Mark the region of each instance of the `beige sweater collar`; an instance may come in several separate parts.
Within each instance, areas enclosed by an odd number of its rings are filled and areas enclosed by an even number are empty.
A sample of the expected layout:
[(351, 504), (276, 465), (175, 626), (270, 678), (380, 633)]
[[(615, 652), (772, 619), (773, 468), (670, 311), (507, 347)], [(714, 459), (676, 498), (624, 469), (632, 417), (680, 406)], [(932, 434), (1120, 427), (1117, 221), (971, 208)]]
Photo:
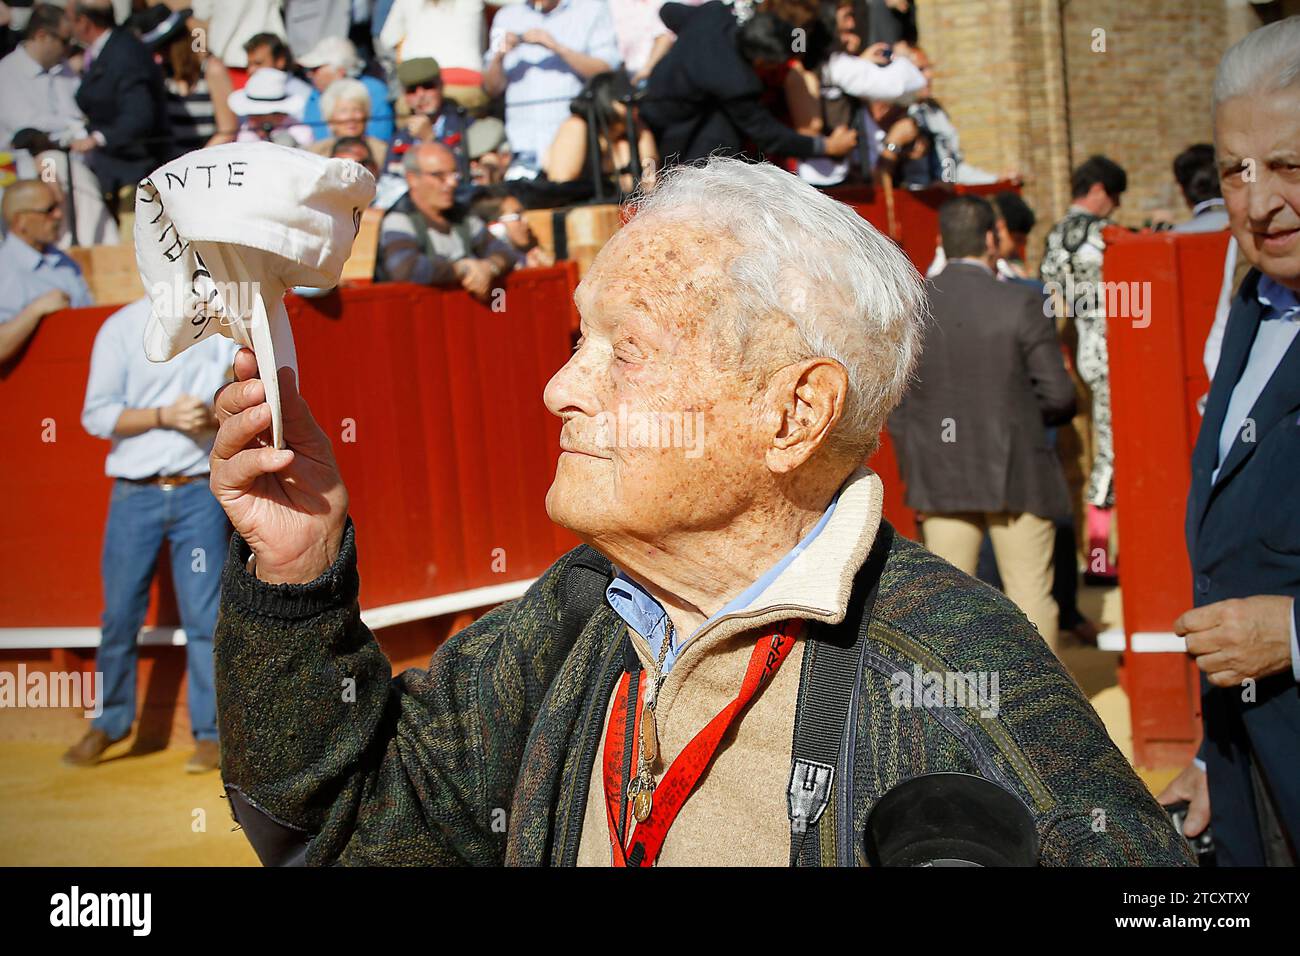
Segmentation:
[[(691, 653), (701, 653), (745, 631), (794, 618), (837, 624), (844, 620), (855, 577), (868, 556), (881, 522), (883, 503), (883, 486), (877, 474), (862, 466), (846, 481), (833, 514), (817, 537), (750, 604), (711, 621), (683, 644), (678, 657)], [(647, 642), (629, 627), (632, 642), (645, 667), (651, 666), (654, 660)]]

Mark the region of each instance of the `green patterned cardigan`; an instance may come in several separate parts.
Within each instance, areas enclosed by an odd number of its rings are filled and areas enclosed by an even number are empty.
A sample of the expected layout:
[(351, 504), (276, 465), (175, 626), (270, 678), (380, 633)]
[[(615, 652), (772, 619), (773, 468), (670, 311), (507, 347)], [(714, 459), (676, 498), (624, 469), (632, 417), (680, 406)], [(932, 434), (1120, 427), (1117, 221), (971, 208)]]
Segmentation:
[[(602, 796), (587, 792), (609, 695), (624, 665), (624, 624), (606, 604), (577, 627), (562, 627), (560, 587), (582, 548), (563, 556), (517, 600), (494, 609), (445, 643), (427, 668), (392, 676), (389, 663), (359, 616), (355, 533), (350, 520), (336, 564), (311, 584), (270, 586), (247, 573), (248, 546), (235, 534), (225, 568), (215, 650), (223, 777), (235, 816), (264, 862), (359, 865), (572, 865), (576, 859), (586, 800)], [(851, 797), (852, 834), (862, 833), (868, 811), (891, 786), (920, 773), (948, 770), (981, 774), (1016, 792), (1035, 816), (1043, 865), (1190, 865), (1189, 849), (1112, 742), (1080, 689), (1020, 612), (998, 592), (962, 574), (915, 543), (895, 534), (882, 572), (862, 674), (852, 788), (834, 795), (821, 827), (835, 833), (837, 798)], [(902, 707), (891, 704), (892, 674), (927, 672), (997, 672), (1000, 696), (994, 717), (970, 708)], [(835, 863), (834, 840), (823, 837), (822, 862)]]

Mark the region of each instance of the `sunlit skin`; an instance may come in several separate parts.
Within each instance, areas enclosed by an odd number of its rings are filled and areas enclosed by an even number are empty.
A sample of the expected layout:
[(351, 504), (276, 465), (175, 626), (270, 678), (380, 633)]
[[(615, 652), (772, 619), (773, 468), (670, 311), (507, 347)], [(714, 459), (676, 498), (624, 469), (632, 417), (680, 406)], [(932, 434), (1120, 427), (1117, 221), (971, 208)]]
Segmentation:
[(416, 87), (406, 88), (404, 95), (407, 105), (413, 114), (435, 115), (440, 111), (443, 103), (443, 93), (440, 80)]
[(48, 184), (38, 181), (25, 181), (19, 185), (11, 186), (10, 190), (19, 190), (21, 202), (17, 206), (20, 210), (10, 224), (10, 231), (35, 249), (42, 252), (57, 241), (63, 217), (63, 210), (60, 204), (61, 198)]
[(342, 67), (330, 64), (323, 65), (307, 71), (310, 80), (315, 89), (322, 93), (335, 81), (347, 76), (346, 70)]
[[(726, 266), (736, 247), (712, 230), (647, 218), (635, 220), (606, 244), (574, 295), (582, 320), (582, 337), (572, 358), (549, 382), (544, 393), (548, 409), (563, 420), (560, 461), (546, 502), (550, 517), (599, 549), (664, 604), (679, 632), (687, 635), (787, 551), (812, 527), (854, 464), (827, 453), (824, 442), (841, 414), (848, 380), (841, 366), (827, 359), (788, 360), (796, 346), (792, 327), (773, 321), (761, 337), (765, 347), (748, 373), (734, 344), (714, 331), (734, 308)], [(702, 455), (688, 458), (686, 448), (601, 447), (598, 414), (616, 416), (621, 405), (630, 413), (703, 414)]]
[(264, 44), (257, 47), (247, 53), (247, 71), (250, 76), (261, 68), (272, 68), (282, 70), (286, 69), (287, 63), (284, 57), (277, 58), (273, 56), (272, 47)]
[(369, 116), (367, 108), (355, 101), (341, 100), (334, 107), (328, 120), (331, 131), (335, 137), (363, 136)]
[[(718, 331), (736, 308), (727, 267), (737, 247), (714, 228), (662, 217), (640, 216), (605, 245), (576, 293), (584, 334), (582, 343), (545, 389), (546, 406), (563, 420), (560, 458), (546, 504), (552, 518), (595, 545), (662, 602), (677, 630), (686, 636), (787, 552), (814, 525), (861, 456), (827, 447), (843, 412), (848, 380), (843, 366), (825, 357), (800, 357), (790, 319), (759, 319), (746, 371), (728, 334)], [(234, 363), (236, 382), (220, 391), (215, 405), (221, 426), (212, 454), (211, 489), (257, 557), (255, 575), (269, 583), (302, 583), (317, 578), (338, 556), (349, 499), (327, 438), (298, 393), (292, 372), (281, 370), (286, 451), (265, 446), (270, 415), (252, 351), (244, 349)], [(702, 412), (705, 416), (703, 454), (694, 459), (682, 448), (600, 447), (596, 415), (616, 411), (621, 402), (632, 411)], [(799, 276), (779, 276), (783, 288), (799, 288)]]
[(1291, 90), (1231, 98), (1218, 105), (1215, 116), (1215, 142), (1223, 195), (1233, 236), (1250, 264), (1289, 289), (1300, 290), (1300, 88), (1292, 86)]
[(504, 223), (507, 239), (514, 247), (521, 249), (527, 249), (535, 244), (535, 238), (526, 219), (521, 215), (525, 210), (524, 205), (516, 198), (512, 196), (505, 198), (502, 202), (500, 211), (502, 216), (512, 215), (520, 217), (516, 220)]
[(426, 216), (442, 222), (445, 214), (455, 203), (455, 192), (458, 179), (455, 157), (447, 147), (435, 143), (421, 146), (418, 153), (419, 173), (408, 173), (406, 177), (411, 198), (416, 207)]

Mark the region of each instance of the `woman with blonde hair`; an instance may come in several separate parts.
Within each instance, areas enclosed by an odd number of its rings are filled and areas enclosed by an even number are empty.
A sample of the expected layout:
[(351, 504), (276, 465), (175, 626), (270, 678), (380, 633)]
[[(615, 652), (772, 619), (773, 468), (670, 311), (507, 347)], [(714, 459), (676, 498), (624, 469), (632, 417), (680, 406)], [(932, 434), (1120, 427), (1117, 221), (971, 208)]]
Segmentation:
[(327, 125), (329, 137), (318, 140), (309, 147), (312, 151), (328, 157), (336, 140), (343, 137), (364, 137), (379, 168), (383, 168), (387, 150), (387, 144), (374, 137), (364, 135), (370, 115), (371, 105), (370, 95), (364, 84), (357, 79), (343, 78), (335, 81), (326, 88), (321, 97), (321, 115)]

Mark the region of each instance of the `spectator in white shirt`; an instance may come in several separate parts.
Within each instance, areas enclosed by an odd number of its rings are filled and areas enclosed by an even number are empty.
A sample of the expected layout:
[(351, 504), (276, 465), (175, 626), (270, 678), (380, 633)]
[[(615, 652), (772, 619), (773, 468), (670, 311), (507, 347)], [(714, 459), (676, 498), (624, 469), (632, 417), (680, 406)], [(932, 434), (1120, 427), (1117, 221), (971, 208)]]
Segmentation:
[(286, 73), (286, 89), (294, 97), (301, 96), (305, 104), (310, 101), (314, 88), (311, 84), (294, 74), (295, 67), (290, 49), (282, 37), (274, 33), (259, 33), (248, 39), (244, 44), (247, 60), (247, 74), (250, 79), (259, 69), (270, 68)]
[(666, 0), (607, 0), (616, 33), (619, 53), (634, 87), (642, 85), (655, 65), (672, 45), (674, 37), (660, 17), (658, 12)]
[(484, 78), (484, 90), (492, 98), (505, 92), (507, 137), (512, 145), (514, 163), (506, 178), (536, 178), (560, 126), (570, 114), (570, 103), (589, 78), (622, 66), (608, 5), (602, 0), (532, 0), (528, 4), (502, 9), (494, 19), (491, 31), (489, 62)]
[[(50, 146), (65, 146), (86, 135), (85, 119), (74, 99), (79, 79), (65, 62), (71, 38), (71, 25), (64, 10), (45, 2), (32, 7), (21, 44), (0, 62), (0, 149), (14, 149), (19, 178), (42, 178), (54, 186), (63, 211), (55, 244), (61, 248), (76, 245), (114, 244), (119, 240), (117, 227), (105, 206), (97, 179), (77, 155), (69, 166), (68, 153)], [(14, 144), (14, 135), (26, 129), (44, 135), (44, 139), (25, 134), (20, 139), (27, 147)], [(69, 176), (75, 191), (75, 216), (72, 207), (74, 199), (69, 188)]]
[(205, 22), (208, 52), (222, 60), (228, 67), (241, 70), (249, 67), (246, 42), (256, 35), (268, 33), (283, 37), (287, 34), (279, 0), (193, 0), (192, 9), (194, 18)]
[[(439, 63), (446, 95), (468, 109), (475, 109), (487, 100), (482, 90), (485, 29), (485, 0), (395, 0), (377, 38), (379, 50), (399, 64), (415, 58), (433, 58)], [(521, 0), (496, 0), (496, 7)]]

